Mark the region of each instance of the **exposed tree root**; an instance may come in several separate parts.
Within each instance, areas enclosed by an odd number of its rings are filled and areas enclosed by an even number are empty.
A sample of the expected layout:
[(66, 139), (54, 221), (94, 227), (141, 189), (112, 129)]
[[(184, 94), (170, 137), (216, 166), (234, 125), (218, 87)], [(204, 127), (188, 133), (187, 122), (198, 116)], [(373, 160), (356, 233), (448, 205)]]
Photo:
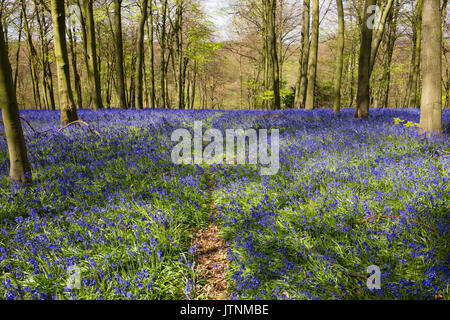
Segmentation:
[(87, 123), (81, 120), (76, 120), (66, 125), (58, 130), (58, 131), (62, 131), (67, 128), (75, 124), (81, 124), (87, 127), (90, 131), (92, 133), (100, 137), (102, 137), (101, 136), (97, 130), (91, 128)]

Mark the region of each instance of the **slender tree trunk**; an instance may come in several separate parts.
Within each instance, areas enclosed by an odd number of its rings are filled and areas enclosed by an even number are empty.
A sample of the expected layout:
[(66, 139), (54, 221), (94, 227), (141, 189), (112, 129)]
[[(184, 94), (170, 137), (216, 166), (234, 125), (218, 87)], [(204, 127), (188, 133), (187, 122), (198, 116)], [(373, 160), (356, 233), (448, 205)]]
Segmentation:
[(0, 104), (2, 111), (2, 116), (9, 154), (10, 164), (10, 176), (13, 181), (23, 184), (31, 182), (31, 169), (27, 154), (26, 146), (21, 124), (20, 118), (12, 76), (12, 72), (9, 60), (3, 32), (3, 26), (0, 19)]
[(342, 0), (336, 0), (338, 15), (338, 28), (337, 51), (337, 58), (336, 56), (337, 61), (336, 72), (334, 86), (334, 113), (339, 113), (341, 106), (341, 89), (343, 66), (344, 40), (344, 14)]
[(148, 38), (148, 43), (150, 55), (150, 75), (151, 93), (150, 99), (151, 107), (153, 110), (156, 106), (156, 93), (155, 74), (154, 51), (154, 36), (153, 13), (153, 0), (149, 0), (149, 6), (150, 10), (149, 15), (150, 21), (148, 22), (147, 20), (148, 28), (147, 26)]
[(305, 105), (305, 109), (310, 110), (314, 110), (314, 99), (316, 81), (317, 65), (318, 50), (319, 30), (319, 0), (311, 0), (312, 10), (312, 14), (311, 37), (311, 42), (309, 55), (308, 68), (308, 83), (307, 88)]
[(162, 23), (161, 32), (160, 42), (161, 52), (161, 99), (162, 107), (163, 109), (167, 108), (166, 77), (166, 69), (167, 71), (165, 58), (166, 40), (166, 29), (167, 7), (167, 0), (164, 0), (162, 4), (162, 18), (161, 25)]
[(192, 88), (191, 105), (191, 109), (194, 109), (195, 105), (196, 89), (197, 75), (198, 69), (197, 65), (197, 61), (195, 61), (194, 64), (194, 69), (193, 74), (194, 72), (193, 79)]
[(56, 110), (56, 106), (53, 87), (53, 78), (50, 64), (49, 51), (48, 41), (46, 39), (44, 32), (44, 16), (42, 13), (41, 6), (35, 3), (35, 13), (36, 13), (39, 30), (40, 43), (41, 51), (41, 57), (40, 61), (42, 72), (42, 83), (44, 94), (44, 101), (47, 109)]
[(420, 63), (422, 36), (422, 0), (417, 0), (415, 10), (415, 14), (413, 30), (413, 51), (411, 61), (411, 70), (409, 79), (408, 83), (407, 94), (405, 103), (405, 107), (414, 108), (419, 107), (419, 94), (418, 89), (420, 69)]
[[(270, 51), (269, 28), (269, 0), (263, 0), (263, 62), (264, 66), (263, 85), (263, 89), (264, 91), (263, 96), (266, 97), (266, 92), (270, 91), (271, 86), (270, 71), (271, 66)], [(263, 108), (268, 109), (269, 103), (268, 99), (263, 99)]]
[(383, 93), (382, 100), (382, 107), (387, 108), (388, 106), (390, 89), (391, 75), (391, 66), (394, 49), (395, 44), (397, 39), (397, 32), (398, 27), (397, 25), (398, 19), (398, 15), (400, 8), (398, 4), (398, 0), (395, 0), (394, 4), (395, 8), (390, 15), (389, 20), (389, 28), (386, 53), (386, 57), (385, 70), (383, 76), (383, 83), (385, 83), (385, 89)]
[(20, 15), (20, 20), (18, 36), (18, 46), (16, 54), (16, 67), (14, 77), (14, 87), (16, 91), (17, 89), (17, 82), (18, 78), (19, 64), (21, 47), (21, 43), (23, 26), (23, 22), (24, 16), (23, 18), (23, 13), (21, 10)]
[(75, 91), (77, 98), (77, 106), (80, 110), (83, 106), (82, 95), (81, 81), (80, 76), (78, 72), (77, 61), (77, 56), (75, 42), (73, 31), (69, 27), (68, 31), (69, 39), (69, 45), (71, 56), (71, 60), (74, 77)]
[(23, 16), (24, 22), (24, 26), (26, 35), (26, 39), (27, 47), (29, 53), (30, 67), (31, 78), (32, 84), (33, 94), (35, 105), (38, 109), (41, 109), (41, 105), (39, 85), (38, 80), (36, 68), (36, 62), (37, 56), (32, 40), (31, 30), (30, 30), (26, 13), (25, 0), (21, 0), (21, 12)]
[[(129, 102), (128, 106), (129, 108), (133, 108), (137, 107), (135, 105), (136, 98), (135, 93), (135, 77), (133, 76), (131, 76), (129, 88), (128, 93), (128, 97), (127, 101)], [(137, 57), (134, 55), (132, 55), (131, 60), (132, 58), (131, 65), (131, 74), (134, 75), (135, 75), (136, 71), (136, 61)]]
[(276, 30), (276, 10), (277, 12), (276, 0), (269, 0), (269, 23), (270, 45), (270, 54), (272, 69), (271, 68), (272, 85), (272, 89), (274, 96), (273, 109), (281, 109), (280, 86), (280, 66), (278, 58), (278, 52)]
[(185, 91), (184, 85), (185, 81), (183, 73), (184, 73), (183, 69), (184, 65), (183, 42), (183, 0), (177, 0), (176, 27), (176, 43), (178, 62), (178, 109), (184, 109), (184, 89)]
[(304, 0), (303, 3), (302, 33), (301, 48), (299, 63), (299, 72), (298, 76), (296, 92), (295, 107), (299, 109), (304, 107), (307, 85), (307, 74), (309, 55), (309, 43), (310, 21), (310, 0)]
[(52, 16), (54, 29), (54, 38), (55, 52), (57, 67), (58, 79), (61, 116), (61, 120), (62, 124), (67, 124), (77, 120), (78, 118), (72, 92), (70, 80), (70, 76), (69, 63), (66, 40), (66, 30), (65, 11), (64, 2), (56, 0), (52, 0), (51, 3)]
[(439, 5), (439, 1), (433, 0), (423, 0), (423, 34), (426, 35), (423, 40), (422, 58), (423, 70), (423, 80), (421, 104), (420, 131), (429, 135), (432, 133), (442, 134), (442, 96), (441, 77), (442, 73), (441, 40), (441, 18)]
[(85, 40), (86, 60), (87, 64), (88, 80), (90, 87), (90, 96), (92, 100), (93, 104), (93, 109), (96, 111), (103, 108), (102, 96), (101, 91), (101, 84), (99, 67), (97, 51), (97, 45), (95, 33), (95, 23), (93, 11), (93, 0), (83, 0), (83, 6), (85, 26), (84, 25)]
[(368, 119), (369, 115), (370, 99), (370, 72), (371, 56), (372, 30), (368, 25), (369, 16), (368, 7), (376, 4), (376, 0), (365, 0), (364, 11), (364, 16), (361, 27), (361, 39), (359, 59), (358, 76), (357, 105), (355, 115), (357, 118)]
[(127, 108), (127, 104), (125, 88), (124, 64), (123, 57), (123, 46), (122, 27), (121, 10), (122, 0), (114, 0), (114, 31), (115, 53), (115, 67), (116, 93), (119, 105), (119, 107), (123, 109)]
[(391, 11), (394, 0), (388, 0), (385, 6), (381, 16), (379, 24), (379, 28), (378, 28), (371, 45), (370, 62), (370, 69), (369, 78), (374, 68), (378, 51), (378, 50), (384, 35), (385, 27), (387, 19)]
[(136, 63), (135, 83), (136, 93), (136, 99), (135, 104), (137, 109), (143, 109), (143, 75), (144, 53), (144, 39), (145, 25), (147, 20), (148, 4), (148, 0), (143, 0), (141, 5), (142, 5), (137, 38), (137, 49), (136, 56), (137, 54)]

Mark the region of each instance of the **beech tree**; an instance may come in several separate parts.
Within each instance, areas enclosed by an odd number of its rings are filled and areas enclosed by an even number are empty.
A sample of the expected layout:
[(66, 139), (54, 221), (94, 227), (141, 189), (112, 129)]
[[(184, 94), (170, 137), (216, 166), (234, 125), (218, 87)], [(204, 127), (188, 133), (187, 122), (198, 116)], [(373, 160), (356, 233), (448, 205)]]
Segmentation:
[(308, 67), (307, 88), (305, 105), (305, 109), (310, 110), (314, 109), (315, 96), (314, 98), (316, 82), (317, 67), (319, 36), (319, 0), (312, 0), (311, 3), (312, 8), (311, 9), (312, 20), (311, 25), (311, 41), (309, 53)]
[(441, 17), (439, 5), (439, 1), (435, 0), (423, 0), (423, 34), (426, 35), (423, 39), (422, 57), (423, 73), (423, 79), (421, 103), (420, 131), (429, 135), (433, 133), (442, 134), (442, 94), (441, 77), (442, 73), (441, 38)]
[(310, 31), (310, 0), (303, 0), (302, 26), (301, 36), (300, 51), (299, 66), (298, 77), (296, 87), (295, 108), (303, 108), (305, 102), (307, 83), (307, 75), (309, 55), (309, 45), (310, 39), (309, 35)]
[(361, 28), (360, 54), (359, 55), (358, 80), (357, 99), (357, 105), (355, 117), (367, 119), (369, 115), (370, 97), (370, 85), (371, 51), (373, 28), (369, 24), (369, 20), (370, 14), (368, 8), (376, 4), (376, 0), (365, 0), (364, 11)]
[(98, 110), (103, 108), (103, 104), (102, 100), (101, 89), (100, 77), (98, 63), (97, 49), (95, 31), (95, 24), (93, 10), (93, 0), (83, 0), (83, 13), (82, 24), (84, 24), (85, 36), (85, 45), (87, 65), (86, 67), (88, 72), (88, 80), (90, 87), (90, 94), (92, 99), (93, 105), (93, 110)]
[(14, 86), (11, 67), (8, 57), (8, 53), (4, 37), (2, 20), (0, 18), (0, 104), (2, 111), (2, 118), (8, 147), (10, 164), (10, 178), (14, 181), (23, 184), (31, 181), (31, 169), (28, 158), (27, 153), (16, 97), (16, 92)]
[(141, 4), (141, 13), (138, 30), (136, 56), (137, 56), (136, 63), (135, 83), (136, 87), (136, 100), (135, 105), (137, 109), (143, 109), (143, 75), (144, 53), (144, 43), (145, 25), (147, 21), (148, 4), (148, 0), (143, 0)]
[(336, 72), (334, 84), (334, 102), (333, 107), (334, 113), (339, 113), (341, 106), (341, 87), (343, 67), (344, 42), (344, 13), (342, 0), (336, 0), (338, 16), (338, 32), (337, 43)]
[(122, 0), (114, 0), (114, 33), (115, 55), (115, 77), (116, 81), (115, 83), (116, 93), (118, 101), (118, 106), (121, 108), (127, 108), (127, 104), (124, 79), (123, 49), (122, 21), (121, 8), (122, 4)]
[(54, 29), (54, 40), (57, 69), (59, 92), (59, 99), (61, 115), (61, 123), (65, 125), (77, 120), (78, 118), (72, 92), (70, 79), (69, 62), (66, 38), (66, 31), (65, 6), (63, 1), (53, 0), (51, 2), (51, 10)]

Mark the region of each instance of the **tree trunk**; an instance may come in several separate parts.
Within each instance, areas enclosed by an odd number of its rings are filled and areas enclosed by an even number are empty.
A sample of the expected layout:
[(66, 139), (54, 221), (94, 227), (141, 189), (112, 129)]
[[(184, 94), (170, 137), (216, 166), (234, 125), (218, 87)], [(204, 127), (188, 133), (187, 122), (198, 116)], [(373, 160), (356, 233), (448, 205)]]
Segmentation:
[(370, 77), (374, 67), (378, 50), (384, 35), (385, 27), (387, 19), (391, 11), (394, 0), (388, 0), (380, 18), (379, 27), (377, 31), (373, 40), (373, 44), (371, 46), (370, 71), (369, 76)]
[(167, 108), (166, 79), (166, 69), (167, 71), (165, 58), (166, 38), (166, 28), (167, 6), (167, 0), (164, 0), (162, 6), (162, 22), (160, 42), (161, 52), (161, 99), (162, 107), (163, 109)]
[(314, 110), (314, 97), (316, 81), (317, 65), (318, 50), (319, 30), (319, 0), (312, 0), (312, 13), (311, 36), (311, 42), (309, 55), (308, 66), (308, 80), (307, 88), (305, 105), (305, 109), (310, 110)]
[(17, 89), (17, 84), (19, 67), (19, 63), (21, 47), (21, 42), (23, 26), (23, 20), (24, 18), (23, 13), (21, 10), (20, 16), (20, 20), (18, 36), (18, 46), (16, 54), (16, 67), (14, 77), (14, 87), (16, 91)]
[(136, 61), (135, 84), (135, 88), (136, 92), (135, 96), (136, 98), (135, 105), (137, 109), (143, 109), (143, 75), (144, 53), (144, 38), (145, 24), (147, 20), (148, 0), (143, 0), (142, 2), (141, 15), (139, 23), (138, 33), (137, 38), (137, 50), (136, 54), (137, 56)]
[(74, 77), (75, 91), (77, 98), (77, 106), (80, 110), (83, 107), (81, 81), (78, 71), (77, 62), (77, 56), (75, 42), (73, 33), (74, 31), (69, 28), (68, 31), (69, 41), (69, 45), (71, 56), (71, 60)]
[(178, 109), (184, 109), (184, 90), (185, 90), (184, 86), (185, 80), (183, 74), (184, 59), (183, 52), (183, 32), (182, 34), (183, 26), (183, 0), (177, 0), (176, 19), (175, 29), (177, 57), (178, 59), (177, 64), (178, 62)]
[(149, 5), (150, 10), (149, 15), (150, 19), (149, 23), (147, 20), (148, 43), (150, 55), (150, 65), (151, 69), (150, 78), (151, 88), (150, 99), (151, 107), (153, 110), (156, 106), (156, 95), (155, 91), (156, 87), (155, 80), (155, 74), (154, 51), (154, 37), (153, 14), (153, 0), (150, 0)]
[(280, 67), (278, 57), (278, 52), (276, 30), (276, 13), (277, 9), (276, 4), (276, 0), (269, 0), (269, 21), (270, 43), (270, 54), (272, 69), (271, 68), (272, 85), (272, 89), (274, 96), (273, 109), (281, 109), (280, 86)]
[(99, 66), (97, 52), (97, 48), (95, 32), (95, 24), (93, 12), (93, 0), (84, 0), (83, 3), (85, 26), (85, 46), (87, 58), (87, 64), (88, 80), (90, 88), (90, 94), (93, 104), (93, 109), (96, 111), (103, 108), (102, 96), (101, 91), (101, 84)]
[(72, 122), (78, 120), (78, 118), (72, 92), (70, 80), (70, 76), (69, 63), (66, 40), (66, 30), (65, 11), (64, 2), (56, 0), (51, 0), (51, 7), (54, 30), (54, 38), (55, 52), (57, 67), (58, 80), (61, 116), (61, 121), (64, 125)]
[(299, 109), (304, 107), (305, 98), (306, 94), (307, 82), (307, 74), (309, 55), (309, 43), (310, 21), (310, 0), (303, 0), (303, 10), (302, 29), (301, 52), (299, 62), (299, 73), (297, 83), (296, 94), (295, 107)]
[(361, 39), (359, 59), (358, 76), (357, 103), (355, 117), (364, 119), (368, 119), (369, 115), (370, 99), (370, 75), (371, 53), (372, 34), (373, 30), (368, 25), (369, 16), (368, 7), (376, 4), (376, 0), (366, 0), (364, 8), (364, 16), (361, 27)]
[(344, 40), (344, 14), (342, 0), (336, 0), (338, 15), (338, 28), (337, 51), (337, 58), (336, 56), (337, 61), (336, 72), (334, 84), (334, 113), (336, 114), (340, 112), (341, 104), (341, 89), (343, 66)]
[(126, 94), (125, 89), (124, 64), (123, 59), (123, 45), (121, 11), (122, 0), (114, 0), (114, 31), (115, 53), (115, 67), (116, 93), (119, 105), (119, 107), (123, 109), (127, 108)]
[(46, 41), (44, 33), (44, 17), (42, 13), (41, 6), (35, 3), (35, 11), (37, 19), (39, 29), (39, 33), (41, 52), (41, 56), (40, 63), (42, 71), (42, 83), (44, 94), (44, 101), (47, 109), (52, 110), (56, 110), (56, 106), (53, 87), (53, 81), (51, 69), (50, 65), (49, 54), (48, 41)]
[(12, 180), (21, 184), (31, 182), (31, 168), (29, 162), (23, 133), (20, 118), (12, 76), (12, 71), (8, 58), (8, 54), (3, 33), (3, 26), (0, 20), (0, 105), (2, 109), (2, 116), (7, 143), (9, 153), (10, 165), (10, 176)]
[(35, 106), (39, 109), (41, 109), (40, 93), (37, 74), (36, 69), (36, 63), (37, 55), (34, 47), (32, 41), (32, 37), (28, 22), (28, 19), (26, 13), (25, 0), (21, 0), (21, 12), (23, 16), (27, 47), (29, 53), (30, 67), (31, 78), (33, 91), (33, 95)]
[(419, 98), (418, 89), (420, 69), (420, 63), (422, 36), (422, 7), (423, 5), (422, 0), (418, 0), (416, 5), (415, 12), (415, 18), (414, 29), (413, 42), (414, 40), (412, 58), (411, 75), (409, 81), (409, 87), (407, 91), (407, 107), (411, 108), (415, 108), (419, 106)]
[(421, 103), (420, 132), (429, 135), (432, 133), (442, 134), (442, 97), (441, 76), (442, 72), (441, 47), (441, 18), (439, 5), (439, 1), (433, 0), (423, 0), (423, 34), (426, 35), (423, 40), (422, 58), (423, 72), (423, 81)]

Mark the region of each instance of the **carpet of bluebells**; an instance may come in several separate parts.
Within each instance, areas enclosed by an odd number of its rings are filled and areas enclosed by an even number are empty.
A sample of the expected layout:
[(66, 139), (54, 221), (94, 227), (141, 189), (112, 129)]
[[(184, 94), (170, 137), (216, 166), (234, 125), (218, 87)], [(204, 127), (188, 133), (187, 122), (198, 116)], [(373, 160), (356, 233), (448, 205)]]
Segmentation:
[[(34, 183), (22, 188), (9, 182), (7, 176), (9, 164), (5, 137), (0, 134), (0, 299), (207, 299), (199, 289), (206, 284), (196, 266), (193, 230), (209, 225), (211, 201), (220, 209), (217, 220), (230, 262), (227, 277), (231, 299), (450, 299), (450, 283), (449, 216), (450, 212), (449, 133), (447, 128), (443, 137), (426, 138), (417, 134), (418, 110), (397, 109), (393, 110), (371, 110), (370, 122), (353, 119), (353, 110), (345, 110), (338, 117), (329, 110), (301, 111), (286, 110), (277, 112), (247, 111), (103, 110), (99, 112), (80, 110), (79, 115), (90, 127), (74, 125), (60, 131), (59, 113), (52, 111), (21, 111), (21, 115), (31, 123), (33, 129), (24, 123), (24, 127)], [(194, 120), (202, 120), (205, 126), (223, 130), (229, 128), (280, 129), (280, 171), (275, 176), (261, 176), (257, 165), (174, 165), (171, 160), (171, 133), (178, 128), (192, 129)], [(366, 283), (367, 266), (377, 265), (381, 271), (381, 289), (369, 290)], [(79, 288), (68, 285), (75, 271), (80, 274)], [(444, 123), (448, 128), (450, 112), (444, 111)]]

